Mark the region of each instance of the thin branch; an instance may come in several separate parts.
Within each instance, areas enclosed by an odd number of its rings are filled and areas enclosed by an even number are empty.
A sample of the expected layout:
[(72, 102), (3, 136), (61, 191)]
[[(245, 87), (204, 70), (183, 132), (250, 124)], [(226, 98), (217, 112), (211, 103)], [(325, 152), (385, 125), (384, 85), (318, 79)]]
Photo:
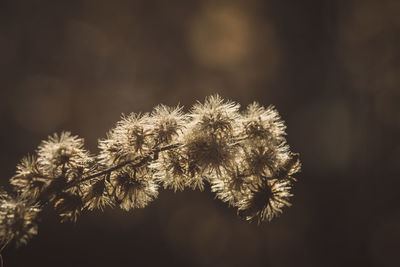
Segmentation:
[(177, 143), (175, 144), (174, 144), (158, 148), (152, 150), (148, 155), (136, 157), (135, 159), (126, 161), (104, 170), (90, 175), (85, 177), (78, 181), (74, 181), (68, 184), (65, 189), (66, 189), (70, 188), (79, 184), (90, 180), (112, 172), (113, 171), (117, 170), (125, 166), (133, 163), (140, 159), (142, 159), (140, 161), (135, 164), (132, 165), (133, 168), (138, 168), (142, 166), (146, 163), (152, 160), (151, 154), (152, 155), (164, 151), (171, 150), (178, 147), (183, 145)]

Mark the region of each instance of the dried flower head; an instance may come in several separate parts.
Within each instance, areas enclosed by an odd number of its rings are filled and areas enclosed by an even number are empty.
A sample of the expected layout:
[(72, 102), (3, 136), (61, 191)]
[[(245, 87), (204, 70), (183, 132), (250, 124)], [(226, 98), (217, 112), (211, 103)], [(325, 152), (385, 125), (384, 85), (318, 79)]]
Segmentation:
[(154, 140), (154, 145), (152, 146), (157, 146), (161, 144), (167, 144), (171, 142), (178, 137), (179, 133), (184, 129), (187, 121), (187, 117), (182, 111), (182, 107), (178, 107), (174, 108), (163, 105), (158, 105), (160, 106), (155, 107), (153, 111), (147, 122), (148, 126), (151, 130)]
[(295, 174), (301, 171), (301, 164), (299, 158), (299, 154), (297, 153), (292, 153), (292, 152), (288, 154), (288, 156), (283, 162), (280, 168), (281, 169), (278, 169), (274, 175), (275, 178), (280, 179), (287, 179), (295, 181), (297, 180), (292, 176)]
[(283, 178), (289, 178), (287, 177), (283, 177), (285, 167), (287, 163), (291, 158), (291, 153), (289, 147), (286, 143), (285, 132), (285, 126), (278, 113), (272, 105), (266, 109), (260, 106), (256, 102), (247, 107), (247, 109), (243, 116), (242, 121), (244, 130), (242, 134), (246, 140), (240, 145), (244, 152), (244, 158), (248, 165), (249, 170), (253, 175), (270, 179)]
[(228, 138), (232, 136), (237, 128), (240, 116), (239, 112), (240, 105), (236, 103), (229, 101), (225, 101), (218, 95), (213, 95), (205, 99), (205, 103), (203, 104), (199, 102), (193, 106), (191, 113), (189, 115), (192, 121), (192, 125), (199, 131), (205, 132), (209, 134), (223, 135)]
[(35, 221), (37, 215), (40, 210), (37, 206), (29, 204), (25, 199), (19, 197), (15, 198), (12, 197), (1, 191), (0, 196), (0, 242), (4, 244), (14, 240), (17, 246), (27, 243), (32, 236), (37, 234), (37, 225)]
[(107, 134), (107, 138), (99, 141), (99, 147), (101, 151), (98, 157), (101, 163), (107, 166), (127, 160), (131, 160), (148, 152), (151, 148), (150, 129), (146, 123), (148, 120), (148, 114), (143, 115), (132, 113), (127, 116), (123, 115), (121, 120), (117, 122), (116, 127)]
[(272, 144), (269, 145), (278, 145), (285, 141), (285, 131), (286, 127), (280, 117), (278, 113), (272, 105), (266, 109), (255, 102), (249, 105), (242, 119), (246, 135), (252, 139), (256, 139), (257, 138), (265, 140)]
[(39, 168), (36, 156), (28, 156), (23, 158), (17, 166), (17, 171), (15, 175), (10, 179), (10, 182), (23, 197), (26, 198), (37, 199), (40, 193), (43, 189), (49, 182), (49, 178), (45, 177), (41, 169)]
[(238, 202), (251, 192), (249, 190), (249, 185), (252, 181), (251, 180), (251, 175), (247, 168), (245, 164), (237, 162), (237, 164), (227, 169), (223, 169), (222, 173), (211, 180), (211, 188), (213, 192), (215, 192), (217, 197), (228, 204), (236, 207)]
[(149, 179), (149, 173), (148, 169), (144, 167), (133, 169), (129, 167), (126, 167), (114, 173), (111, 176), (111, 189), (110, 195), (114, 197), (116, 203), (123, 209), (127, 211), (136, 208), (143, 208), (150, 202), (158, 196), (158, 187), (156, 183), (151, 179)]
[(216, 136), (208, 135), (202, 132), (194, 132), (185, 138), (186, 147), (185, 147), (189, 164), (198, 166), (199, 170), (204, 170), (203, 173), (210, 171), (219, 171), (223, 168), (227, 168), (231, 166), (237, 150), (236, 146), (232, 142), (231, 140), (227, 140), (222, 138), (217, 138)]
[(114, 204), (113, 200), (111, 199), (107, 190), (107, 185), (108, 183), (104, 177), (102, 178), (95, 179), (83, 185), (83, 202), (85, 203), (85, 207), (89, 210), (98, 209), (104, 210), (102, 209), (108, 206), (113, 206)]
[(270, 180), (264, 180), (261, 184), (257, 184), (253, 185), (250, 189), (250, 194), (241, 200), (238, 204), (238, 208), (239, 214), (243, 216), (247, 220), (251, 221), (257, 219), (258, 223), (265, 221), (271, 221), (275, 217), (279, 216), (282, 212), (282, 208), (286, 206), (291, 206), (288, 199), (292, 196), (291, 192), (290, 194), (291, 184), (289, 180), (283, 180), (274, 179)]
[(192, 170), (201, 170), (202, 174), (215, 171), (220, 172), (222, 168), (227, 168), (231, 165), (237, 151), (235, 144), (236, 144), (235, 135), (240, 125), (238, 122), (240, 117), (238, 104), (228, 101), (224, 101), (217, 95), (206, 98), (205, 104), (198, 103), (194, 106), (190, 115), (192, 120), (184, 134), (184, 140), (186, 155)]
[(158, 160), (157, 160), (149, 166), (154, 173), (154, 177), (155, 181), (161, 183), (165, 189), (171, 189), (175, 191), (183, 191), (188, 184), (187, 165), (187, 160), (182, 157), (182, 151), (178, 150), (168, 151), (160, 153)]
[(83, 148), (84, 140), (76, 136), (72, 136), (70, 132), (63, 132), (59, 135), (55, 134), (47, 140), (42, 142), (38, 149), (38, 163), (40, 167), (48, 177), (58, 178), (65, 175), (70, 180), (75, 179), (88, 168), (89, 168), (93, 160), (87, 151)]

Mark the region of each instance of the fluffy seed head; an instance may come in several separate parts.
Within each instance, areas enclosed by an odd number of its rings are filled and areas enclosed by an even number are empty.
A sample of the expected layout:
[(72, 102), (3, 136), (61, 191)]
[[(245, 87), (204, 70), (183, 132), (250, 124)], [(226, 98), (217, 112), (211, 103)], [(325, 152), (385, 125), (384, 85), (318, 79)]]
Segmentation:
[(198, 131), (206, 132), (219, 135), (228, 135), (229, 138), (235, 131), (237, 126), (237, 123), (240, 117), (239, 112), (240, 105), (236, 103), (229, 101), (225, 101), (218, 95), (212, 95), (214, 96), (207, 97), (204, 104), (199, 102), (193, 106), (190, 116), (192, 120), (192, 124), (196, 127)]
[(238, 202), (250, 193), (249, 188), (249, 184), (251, 180), (250, 174), (244, 164), (237, 162), (237, 164), (227, 169), (223, 169), (220, 175), (217, 174), (211, 181), (211, 188), (213, 192), (215, 192), (217, 197), (228, 204), (236, 207)]
[(69, 179), (72, 179), (81, 173), (90, 166), (93, 160), (87, 151), (83, 148), (84, 140), (76, 136), (72, 136), (70, 132), (62, 132), (60, 135), (56, 134), (50, 136), (48, 140), (42, 142), (38, 149), (38, 164), (47, 176), (57, 178), (61, 175), (65, 175), (70, 176)]
[(175, 191), (183, 191), (185, 187), (188, 183), (187, 166), (187, 162), (182, 155), (182, 151), (177, 150), (175, 151), (167, 151), (160, 154), (158, 160), (157, 160), (149, 166), (154, 173), (154, 177), (155, 181), (161, 183), (165, 189), (171, 189)]
[(230, 167), (235, 156), (236, 148), (232, 143), (231, 140), (221, 138), (211, 135), (207, 135), (201, 132), (195, 133), (194, 132), (190, 135), (186, 136), (186, 147), (185, 147), (189, 164), (196, 165), (200, 167), (198, 168), (205, 171), (203, 172), (212, 171), (220, 171), (221, 168)]
[(29, 204), (27, 201), (19, 197), (15, 198), (7, 195), (6, 193), (2, 192), (0, 195), (0, 242), (4, 244), (11, 241), (15, 241), (16, 245), (19, 246), (27, 243), (29, 239), (33, 236), (37, 234), (37, 225), (35, 221), (37, 215), (40, 210), (37, 206)]
[(291, 186), (290, 181), (286, 180), (281, 180), (273, 179), (264, 181), (261, 184), (255, 185), (251, 189), (251, 193), (246, 197), (242, 199), (238, 205), (239, 214), (243, 216), (247, 220), (252, 221), (257, 219), (258, 223), (265, 221), (271, 221), (275, 217), (279, 216), (282, 212), (282, 208), (286, 206), (292, 206), (288, 201), (292, 195), (290, 192)]
[(257, 138), (261, 139), (266, 140), (274, 145), (278, 145), (285, 140), (284, 136), (286, 135), (285, 131), (286, 127), (284, 124), (275, 108), (271, 106), (266, 109), (258, 104), (255, 102), (248, 106), (246, 111), (242, 119), (244, 128), (246, 135), (252, 139), (256, 139)]
[(149, 179), (149, 171), (145, 167), (134, 169), (128, 167), (120, 170), (121, 171), (116, 172), (111, 175), (111, 189), (110, 195), (114, 197), (117, 204), (119, 204), (121, 208), (127, 211), (136, 208), (143, 208), (150, 202), (157, 197), (158, 193), (158, 187), (156, 183), (151, 179)]
[(148, 120), (148, 114), (143, 115), (132, 113), (127, 116), (123, 115), (121, 120), (117, 122), (116, 127), (107, 134), (107, 138), (99, 141), (100, 154), (98, 158), (102, 164), (108, 166), (127, 160), (131, 160), (148, 152), (151, 148), (150, 130), (146, 123)]
[(36, 156), (28, 156), (23, 158), (17, 166), (17, 170), (15, 175), (10, 179), (10, 183), (16, 188), (17, 192), (23, 196), (24, 198), (37, 199), (39, 195), (42, 190), (49, 182), (48, 178), (44, 175), (41, 169), (39, 168)]
[(107, 186), (108, 182), (103, 178), (99, 178), (91, 181), (83, 185), (83, 200), (85, 207), (89, 210), (99, 209), (103, 210), (105, 207), (109, 206), (113, 206), (113, 203), (114, 204), (107, 191)]
[(178, 107), (174, 108), (163, 105), (158, 105), (160, 106), (155, 107), (153, 111), (146, 122), (151, 130), (155, 145), (163, 144), (167, 144), (171, 142), (178, 137), (179, 134), (185, 126), (187, 121), (187, 117), (182, 113), (182, 107)]

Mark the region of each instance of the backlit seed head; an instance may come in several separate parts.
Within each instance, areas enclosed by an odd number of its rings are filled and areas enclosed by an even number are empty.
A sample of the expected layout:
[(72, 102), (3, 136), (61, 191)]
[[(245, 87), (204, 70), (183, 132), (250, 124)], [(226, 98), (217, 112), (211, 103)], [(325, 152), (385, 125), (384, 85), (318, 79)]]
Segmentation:
[(146, 122), (148, 126), (151, 130), (151, 134), (154, 140), (154, 145), (157, 146), (161, 144), (167, 144), (175, 140), (179, 135), (185, 127), (187, 121), (187, 117), (182, 111), (182, 107), (178, 107), (174, 108), (163, 105), (158, 105), (160, 106), (155, 107), (153, 111)]
[(183, 191), (188, 184), (189, 179), (187, 172), (188, 166), (187, 161), (182, 155), (182, 151), (178, 149), (174, 151), (168, 151), (160, 153), (158, 160), (157, 160), (149, 166), (154, 173), (154, 177), (155, 181), (161, 183), (165, 189), (171, 189), (175, 191)]
[(238, 162), (235, 163), (237, 164), (231, 167), (232, 168), (223, 169), (220, 175), (216, 175), (211, 181), (211, 188), (218, 198), (232, 206), (237, 206), (237, 203), (247, 195), (250, 193), (249, 189), (249, 185), (252, 181), (251, 178), (251, 174), (248, 170), (245, 165)]
[(225, 101), (218, 95), (212, 95), (214, 96), (207, 97), (204, 104), (199, 102), (193, 106), (191, 113), (189, 115), (191, 119), (192, 127), (195, 127), (198, 131), (205, 132), (220, 136), (225, 135), (229, 137), (234, 134), (237, 129), (238, 123), (240, 116), (239, 112), (240, 105), (236, 103), (229, 101)]
[(123, 209), (127, 211), (136, 208), (143, 208), (150, 202), (158, 196), (158, 185), (151, 179), (149, 179), (149, 170), (145, 167), (134, 169), (127, 167), (111, 174), (111, 178), (110, 195), (114, 198), (116, 203)]
[(113, 199), (111, 199), (109, 194), (107, 190), (108, 182), (104, 177), (102, 178), (94, 179), (84, 184), (82, 189), (83, 193), (83, 200), (85, 207), (89, 210), (99, 209), (103, 210), (105, 207), (114, 205)]
[(37, 215), (40, 211), (39, 207), (31, 204), (24, 199), (20, 197), (14, 198), (10, 196), (3, 192), (0, 192), (0, 242), (4, 244), (13, 241), (19, 246), (28, 242), (33, 236), (37, 234), (37, 230), (38, 228), (35, 220), (36, 220)]
[(235, 156), (237, 149), (231, 141), (223, 138), (217, 138), (216, 136), (208, 135), (202, 132), (193, 132), (192, 134), (188, 134), (185, 138), (185, 145), (186, 157), (188, 158), (189, 164), (195, 165), (206, 172), (209, 171), (220, 171), (221, 168), (230, 167)]
[(56, 134), (50, 136), (48, 140), (42, 142), (38, 149), (38, 166), (43, 171), (46, 176), (57, 178), (61, 176), (69, 176), (70, 179), (76, 178), (76, 173), (80, 173), (89, 168), (93, 161), (92, 157), (89, 154), (83, 147), (84, 141), (83, 139), (76, 136), (72, 136), (70, 132), (62, 132), (60, 135)]
[(265, 108), (255, 102), (248, 106), (242, 118), (242, 121), (246, 135), (252, 139), (262, 139), (267, 141), (271, 143), (271, 145), (278, 145), (285, 140), (284, 136), (286, 135), (285, 131), (286, 127), (284, 124), (275, 108), (272, 106)]
[(286, 180), (280, 180), (275, 179), (271, 180), (264, 181), (260, 184), (253, 185), (253, 188), (251, 188), (251, 193), (246, 197), (241, 200), (238, 204), (238, 211), (241, 216), (250, 221), (257, 220), (259, 223), (265, 221), (271, 221), (275, 217), (279, 216), (282, 212), (282, 208), (286, 206), (290, 207), (289, 198), (293, 195), (290, 193), (291, 185), (290, 181)]
[(116, 127), (107, 133), (107, 138), (99, 141), (100, 152), (98, 158), (100, 162), (106, 166), (108, 166), (127, 160), (131, 160), (148, 152), (152, 147), (151, 143), (152, 143), (150, 136), (150, 128), (146, 123), (149, 118), (149, 114), (138, 114), (132, 113), (127, 116), (123, 115), (121, 120), (117, 122)]
[(49, 180), (48, 179), (40, 168), (39, 168), (36, 156), (28, 156), (23, 158), (17, 166), (17, 170), (15, 175), (10, 179), (10, 183), (14, 186), (18, 193), (22, 195), (24, 198), (37, 199), (45, 186), (49, 184)]

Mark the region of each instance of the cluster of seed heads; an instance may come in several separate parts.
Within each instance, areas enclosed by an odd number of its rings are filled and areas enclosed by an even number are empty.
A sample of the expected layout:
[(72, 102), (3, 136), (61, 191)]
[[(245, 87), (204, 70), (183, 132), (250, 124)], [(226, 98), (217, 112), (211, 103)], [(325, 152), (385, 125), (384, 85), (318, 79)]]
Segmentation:
[(225, 101), (216, 95), (205, 99), (204, 103), (197, 102), (186, 115), (180, 106), (173, 108), (159, 104), (151, 113), (124, 115), (113, 129), (109, 131), (106, 138), (99, 140), (99, 154), (95, 157), (85, 150), (83, 139), (65, 132), (51, 136), (40, 144), (35, 154), (23, 158), (10, 182), (15, 190), (10, 195), (4, 191), (0, 193), (0, 242), (4, 245), (11, 241), (15, 241), (17, 245), (26, 243), (37, 231), (36, 221), (40, 212), (47, 207), (52, 207), (60, 216), (62, 221), (68, 220), (75, 221), (83, 210), (102, 209), (106, 207), (119, 207), (127, 211), (138, 208), (143, 208), (156, 198), (161, 187), (179, 192), (187, 188), (203, 190), (207, 183), (219, 199), (236, 208), (240, 216), (247, 220), (261, 222), (270, 220), (281, 213), (283, 207), (290, 206), (289, 199), (292, 195), (290, 191), (294, 180), (293, 175), (301, 170), (298, 155), (290, 151), (285, 138), (285, 126), (274, 107), (265, 108), (254, 102), (241, 112), (237, 103)]

